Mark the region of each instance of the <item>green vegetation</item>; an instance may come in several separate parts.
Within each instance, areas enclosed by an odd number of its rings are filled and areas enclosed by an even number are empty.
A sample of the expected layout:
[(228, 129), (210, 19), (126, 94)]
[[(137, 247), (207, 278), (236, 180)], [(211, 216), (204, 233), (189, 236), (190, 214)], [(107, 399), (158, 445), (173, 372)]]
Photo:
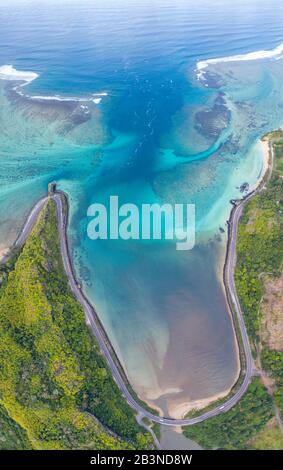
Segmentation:
[(161, 428), (160, 424), (156, 423), (153, 423), (152, 428), (152, 429), (156, 436), (159, 441), (160, 441), (161, 435)]
[(237, 264), (235, 274), (235, 279), (237, 291), (245, 318), (246, 325), (250, 336), (253, 341), (258, 340), (258, 333), (260, 321), (259, 313), (259, 304), (263, 294), (263, 285), (261, 277), (262, 273), (267, 273), (271, 272), (275, 276), (279, 277), (282, 271), (283, 251), (283, 241), (282, 237), (283, 223), (283, 180), (278, 174), (276, 170), (277, 166), (275, 162), (275, 168), (271, 179), (267, 187), (246, 204), (239, 226), (237, 246)]
[(22, 450), (31, 448), (27, 436), (25, 432), (16, 422), (11, 419), (3, 407), (0, 406), (0, 450), (8, 449), (13, 450)]
[(250, 448), (254, 450), (283, 450), (283, 435), (281, 430), (277, 424), (275, 423), (273, 418), (265, 427), (250, 443)]
[(257, 377), (250, 385), (247, 392), (239, 402), (228, 412), (209, 419), (190, 427), (184, 428), (184, 435), (198, 443), (202, 447), (208, 449), (220, 448), (223, 449), (244, 449), (248, 447), (247, 442), (263, 429), (266, 424), (271, 418), (273, 414), (272, 404), (272, 400), (265, 388)]
[[(73, 448), (92, 449), (146, 448), (152, 445), (151, 436), (138, 426), (133, 411), (122, 397), (118, 388), (111, 375), (96, 343), (85, 323), (83, 310), (70, 291), (61, 260), (55, 203), (49, 199), (21, 252), (15, 259), (3, 268), (4, 273), (0, 296), (0, 421), (4, 423), (4, 432), (6, 441), (1, 440), (2, 448), (67, 449)], [(108, 428), (115, 432), (117, 437), (109, 435)], [(92, 415), (98, 418), (99, 422)]]
[(266, 347), (262, 352), (261, 357), (261, 361), (263, 369), (269, 373), (270, 377), (274, 380), (276, 388), (273, 395), (275, 403), (278, 407), (282, 416), (283, 412), (283, 351), (268, 350)]
[(239, 226), (237, 249), (237, 264), (235, 274), (235, 279), (238, 295), (245, 318), (245, 321), (251, 341), (254, 346), (255, 353), (261, 350), (260, 358), (262, 367), (274, 380), (276, 385), (275, 400), (282, 413), (283, 411), (283, 356), (282, 345), (280, 350), (270, 350), (268, 345), (260, 335), (260, 329), (263, 315), (261, 307), (261, 301), (265, 292), (264, 273), (270, 273), (276, 281), (282, 274), (283, 252), (283, 169), (283, 132), (277, 131), (265, 137), (278, 139), (273, 143), (274, 159), (272, 176), (265, 189), (246, 204)]
[[(192, 427), (184, 428), (184, 434), (197, 442), (204, 448), (248, 449), (282, 448), (282, 433), (277, 425), (268, 425), (273, 414), (273, 401), (283, 413), (283, 357), (282, 344), (276, 349), (270, 348), (265, 336), (262, 334), (263, 320), (262, 300), (265, 293), (265, 277), (277, 282), (282, 278), (283, 249), (283, 131), (277, 131), (264, 138), (277, 139), (273, 144), (274, 160), (272, 177), (263, 190), (246, 204), (239, 224), (237, 246), (237, 263), (235, 273), (235, 280), (237, 291), (254, 354), (258, 363), (268, 375), (272, 382), (268, 392), (258, 378), (253, 381), (247, 392), (238, 404), (228, 412), (209, 419)], [(280, 344), (280, 337), (275, 329), (273, 343)], [(282, 294), (278, 294), (282, 312), (283, 301)], [(199, 414), (199, 412), (191, 412), (190, 416)], [(274, 328), (275, 320), (272, 319)]]

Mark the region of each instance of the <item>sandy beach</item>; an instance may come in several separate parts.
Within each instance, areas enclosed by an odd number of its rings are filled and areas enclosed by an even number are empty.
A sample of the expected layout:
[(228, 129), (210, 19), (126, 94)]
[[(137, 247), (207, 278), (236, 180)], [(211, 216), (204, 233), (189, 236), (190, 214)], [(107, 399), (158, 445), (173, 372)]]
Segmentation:
[(262, 180), (266, 174), (269, 169), (270, 161), (270, 152), (269, 139), (265, 140), (266, 139), (262, 140), (261, 139), (261, 144), (263, 152), (263, 165), (261, 179)]
[(8, 253), (9, 251), (9, 247), (2, 245), (0, 245), (0, 263), (3, 260)]
[(228, 395), (231, 389), (229, 389), (213, 396), (202, 399), (180, 403), (168, 402), (168, 411), (171, 418), (177, 419), (181, 419), (185, 418), (186, 414), (192, 410), (200, 410), (206, 407), (212, 403)]

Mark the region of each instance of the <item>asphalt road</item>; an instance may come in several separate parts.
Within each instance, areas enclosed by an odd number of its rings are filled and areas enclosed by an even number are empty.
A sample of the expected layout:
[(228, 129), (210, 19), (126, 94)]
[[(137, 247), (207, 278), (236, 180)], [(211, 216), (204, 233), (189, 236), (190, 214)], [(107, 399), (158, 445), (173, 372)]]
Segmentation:
[[(69, 254), (66, 233), (66, 222), (63, 208), (62, 197), (58, 191), (52, 197), (56, 204), (59, 230), (61, 251), (64, 268), (68, 278), (70, 287), (73, 293), (82, 306), (84, 310), (87, 320), (105, 357), (114, 379), (119, 387), (122, 394), (132, 408), (138, 413), (139, 417), (146, 417), (155, 422), (160, 424), (172, 426), (189, 426), (203, 421), (211, 417), (224, 413), (233, 407), (242, 397), (247, 389), (254, 371), (251, 351), (247, 333), (238, 299), (236, 293), (234, 281), (234, 268), (236, 260), (236, 252), (237, 230), (238, 224), (245, 202), (254, 196), (255, 192), (247, 196), (244, 200), (237, 203), (230, 220), (230, 236), (224, 276), (226, 285), (229, 291), (230, 297), (234, 305), (234, 309), (237, 316), (242, 339), (246, 362), (245, 372), (245, 376), (241, 385), (234, 395), (221, 404), (197, 417), (186, 419), (179, 419), (163, 418), (155, 415), (142, 407), (131, 394), (120, 371), (102, 332), (101, 327), (94, 309), (82, 292), (80, 287), (75, 278), (72, 267)], [(48, 197), (40, 199), (33, 208), (26, 221), (21, 233), (15, 243), (16, 248), (21, 246), (26, 239)]]
[(80, 302), (85, 312), (86, 317), (105, 357), (113, 376), (123, 395), (129, 404), (140, 416), (144, 416), (157, 423), (172, 426), (190, 426), (227, 411), (235, 405), (242, 397), (246, 391), (253, 373), (253, 362), (247, 333), (235, 289), (234, 280), (235, 252), (238, 222), (242, 211), (243, 203), (241, 201), (234, 210), (234, 214), (232, 219), (230, 237), (230, 248), (228, 251), (226, 266), (226, 274), (231, 296), (234, 302), (237, 316), (242, 337), (246, 359), (246, 366), (245, 377), (238, 391), (224, 403), (205, 413), (197, 417), (188, 419), (179, 419), (163, 418), (155, 415), (142, 407), (131, 395), (115, 361), (110, 352), (96, 320), (97, 316), (93, 308), (83, 294), (74, 276), (69, 256), (66, 235), (66, 228), (61, 197), (59, 193), (55, 193), (53, 198), (56, 203), (58, 217), (60, 237), (61, 250), (64, 267), (69, 280), (70, 287), (78, 301)]

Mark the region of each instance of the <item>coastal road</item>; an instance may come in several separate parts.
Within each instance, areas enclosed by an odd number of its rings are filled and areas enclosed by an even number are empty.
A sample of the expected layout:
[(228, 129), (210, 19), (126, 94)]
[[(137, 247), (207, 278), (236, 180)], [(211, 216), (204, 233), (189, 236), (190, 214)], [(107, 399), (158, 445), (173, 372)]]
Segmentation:
[(211, 410), (206, 412), (199, 416), (193, 418), (183, 419), (174, 419), (157, 416), (146, 409), (132, 396), (107, 343), (94, 309), (83, 293), (75, 278), (73, 271), (68, 249), (66, 230), (66, 221), (61, 194), (57, 191), (52, 197), (56, 204), (58, 219), (58, 226), (59, 230), (61, 251), (64, 268), (68, 278), (70, 287), (77, 300), (79, 301), (83, 308), (88, 322), (105, 357), (114, 379), (128, 403), (140, 416), (146, 417), (154, 422), (164, 425), (175, 426), (189, 426), (203, 421), (211, 417), (224, 413), (234, 406), (242, 397), (247, 389), (253, 374), (253, 362), (247, 333), (238, 299), (236, 293), (234, 281), (234, 269), (236, 258), (236, 249), (237, 229), (242, 210), (244, 203), (254, 195), (254, 192), (248, 196), (234, 207), (230, 222), (230, 236), (225, 269), (225, 283), (234, 304), (234, 309), (237, 317), (242, 338), (246, 361), (245, 377), (241, 385), (234, 395), (225, 402)]
[(71, 289), (74, 295), (83, 308), (87, 320), (111, 371), (112, 375), (118, 386), (122, 394), (129, 404), (138, 414), (139, 420), (143, 417), (146, 417), (152, 421), (163, 425), (174, 426), (188, 426), (196, 424), (209, 418), (226, 412), (234, 406), (242, 397), (248, 388), (251, 378), (254, 374), (253, 361), (248, 336), (240, 306), (236, 292), (234, 280), (234, 271), (236, 260), (236, 253), (237, 231), (239, 220), (241, 216), (244, 204), (256, 194), (259, 189), (246, 196), (243, 200), (237, 202), (234, 207), (229, 222), (229, 240), (226, 260), (224, 272), (224, 279), (228, 297), (233, 304), (233, 308), (237, 318), (241, 335), (245, 357), (245, 376), (241, 385), (234, 395), (221, 404), (210, 410), (194, 418), (182, 419), (175, 419), (157, 416), (146, 409), (131, 395), (124, 377), (119, 368), (114, 354), (109, 345), (96, 313), (93, 307), (83, 293), (75, 277), (72, 266), (69, 253), (66, 230), (67, 220), (63, 204), (63, 193), (57, 192), (50, 196), (45, 197), (39, 200), (30, 213), (21, 232), (14, 245), (16, 247), (22, 246), (25, 241), (38, 217), (41, 210), (50, 197), (55, 201), (58, 220), (58, 227), (60, 238), (60, 245), (63, 264), (69, 283)]

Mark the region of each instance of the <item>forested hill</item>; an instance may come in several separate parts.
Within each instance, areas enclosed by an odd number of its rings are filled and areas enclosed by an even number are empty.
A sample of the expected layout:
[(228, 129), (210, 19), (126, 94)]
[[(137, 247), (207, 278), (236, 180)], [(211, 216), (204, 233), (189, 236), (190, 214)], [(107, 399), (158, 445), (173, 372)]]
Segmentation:
[(95, 341), (86, 325), (83, 311), (70, 291), (61, 260), (55, 202), (49, 199), (21, 252), (17, 254), (5, 265), (1, 266), (0, 317), (0, 448), (69, 449), (107, 449), (146, 448), (152, 446), (151, 436), (138, 426), (133, 412), (121, 395), (119, 390), (111, 375)]
[(283, 231), (283, 131), (277, 131), (267, 135), (263, 138), (272, 141), (274, 158), (272, 176), (265, 188), (246, 205), (239, 226), (237, 249), (237, 263), (235, 275), (236, 287), (253, 349), (257, 367), (263, 370), (265, 382), (283, 416), (283, 239), (282, 235)]
[(228, 412), (220, 415), (184, 430), (185, 435), (195, 440), (205, 448), (246, 449), (283, 449), (282, 423), (283, 409), (283, 239), (282, 235), (283, 227), (283, 131), (280, 130), (267, 135), (263, 138), (272, 141), (274, 157), (272, 176), (262, 191), (246, 203), (238, 228), (237, 251), (237, 262), (235, 272), (236, 287), (251, 345), (257, 370), (260, 377), (254, 378), (243, 398)]

